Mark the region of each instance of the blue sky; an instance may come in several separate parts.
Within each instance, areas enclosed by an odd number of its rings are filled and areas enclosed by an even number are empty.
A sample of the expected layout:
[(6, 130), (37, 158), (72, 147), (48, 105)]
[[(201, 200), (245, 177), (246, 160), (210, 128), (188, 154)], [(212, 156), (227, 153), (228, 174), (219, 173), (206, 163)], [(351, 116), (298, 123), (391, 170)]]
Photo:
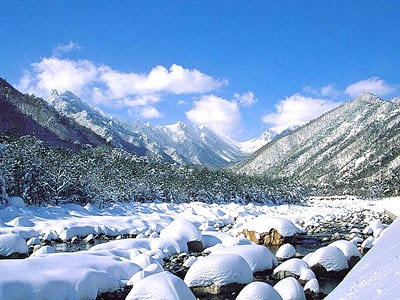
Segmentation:
[(387, 99), (399, 95), (400, 35), (400, 1), (84, 1), (1, 1), (2, 16), (0, 20), (0, 75), (25, 92), (31, 92), (45, 97), (53, 87), (59, 90), (69, 89), (107, 113), (132, 121), (142, 119), (155, 124), (169, 124), (180, 120), (195, 124), (205, 124), (224, 134), (241, 140), (257, 136), (266, 128), (278, 133), (288, 127), (302, 124), (364, 91), (371, 91)]

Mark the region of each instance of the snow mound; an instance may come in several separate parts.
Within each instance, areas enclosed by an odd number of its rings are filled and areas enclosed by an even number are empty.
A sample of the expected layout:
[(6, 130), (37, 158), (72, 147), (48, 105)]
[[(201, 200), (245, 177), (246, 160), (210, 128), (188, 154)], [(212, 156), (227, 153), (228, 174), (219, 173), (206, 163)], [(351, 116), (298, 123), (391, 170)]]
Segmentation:
[(52, 246), (42, 246), (37, 250), (33, 252), (30, 256), (30, 257), (41, 256), (49, 254), (54, 253), (54, 250)]
[(149, 250), (151, 249), (150, 244), (151, 240), (144, 238), (141, 238), (137, 239), (130, 239), (116, 240), (105, 243), (99, 244), (92, 247), (91, 247), (89, 251), (109, 250), (116, 249), (130, 250), (131, 249), (145, 249)]
[(332, 271), (339, 271), (343, 270), (348, 269), (348, 264), (346, 256), (337, 247), (331, 246), (327, 246), (321, 248), (317, 250), (309, 257), (307, 261), (308, 265), (312, 268), (318, 264), (325, 268), (327, 272)]
[(316, 278), (312, 278), (306, 283), (304, 287), (304, 291), (306, 291), (308, 290), (314, 293), (318, 294), (320, 289), (319, 288), (319, 284), (317, 279)]
[(238, 283), (245, 284), (250, 283), (253, 279), (253, 274), (251, 269), (245, 259), (238, 255), (232, 254), (215, 254), (197, 260), (189, 269), (184, 279), (185, 283), (190, 287), (203, 286), (209, 286), (213, 284), (218, 286), (222, 286), (233, 283)]
[(14, 196), (10, 197), (8, 199), (7, 205), (10, 206), (18, 208), (24, 208), (25, 206), (25, 204), (22, 198)]
[(15, 227), (33, 227), (35, 224), (27, 218), (23, 217), (17, 217), (7, 224)]
[(184, 219), (177, 219), (172, 222), (164, 229), (161, 231), (160, 236), (162, 238), (167, 238), (182, 239), (186, 241), (186, 242), (195, 241), (202, 241), (202, 236), (200, 231), (198, 227), (197, 227), (192, 223)]
[(235, 254), (240, 256), (244, 258), (250, 267), (253, 272), (259, 272), (273, 269), (278, 263), (275, 256), (271, 253), (267, 247), (259, 245), (241, 245), (237, 246), (225, 248), (215, 249), (211, 254)]
[(151, 275), (152, 275), (163, 272), (165, 270), (157, 263), (153, 263), (149, 265), (141, 271), (138, 272), (131, 277), (128, 282), (127, 285), (134, 285), (136, 284), (143, 279)]
[(24, 239), (20, 236), (16, 234), (10, 234), (12, 233), (8, 234), (4, 234), (0, 235), (0, 256), (9, 256), (15, 253), (19, 253), (23, 254), (28, 253), (29, 250), (27, 245)]
[(266, 283), (262, 282), (252, 282), (244, 287), (240, 292), (237, 297), (236, 300), (282, 300), (282, 298), (279, 294), (273, 287)]
[(274, 269), (273, 274), (274, 275), (278, 274), (280, 272), (289, 272), (295, 275), (300, 276), (301, 276), (302, 272), (303, 272), (310, 269), (309, 265), (303, 260), (297, 258), (293, 258), (284, 262)]
[(305, 294), (303, 288), (298, 282), (297, 280), (291, 277), (289, 277), (279, 281), (274, 287), (275, 290), (279, 293), (283, 300), (306, 300)]
[(344, 240), (339, 240), (330, 244), (329, 246), (333, 246), (338, 248), (344, 254), (349, 261), (351, 257), (361, 257), (361, 254), (356, 246), (352, 242)]
[(150, 265), (155, 263), (162, 264), (163, 264), (163, 262), (161, 258), (154, 258), (153, 256), (149, 255), (146, 253), (142, 253), (138, 255), (137, 255), (131, 259), (131, 261), (139, 266), (143, 269)]
[(270, 232), (270, 230), (274, 229), (280, 233), (284, 237), (290, 237), (296, 235), (294, 234), (303, 233), (303, 231), (294, 225), (290, 220), (280, 217), (272, 217), (261, 215), (249, 221), (243, 225), (243, 229), (251, 230), (259, 233)]
[(279, 259), (287, 259), (292, 258), (296, 256), (296, 251), (295, 247), (288, 243), (286, 244), (284, 244), (281, 246), (280, 247), (276, 253), (276, 257)]
[(0, 299), (23, 299), (38, 300), (47, 299), (51, 300), (66, 299), (95, 299), (99, 292), (113, 291), (117, 290), (123, 286), (123, 282), (127, 281), (133, 274), (141, 270), (138, 266), (120, 258), (110, 255), (97, 255), (94, 253), (84, 251), (73, 253), (57, 253), (49, 255), (24, 259), (5, 260), (1, 262), (0, 283), (1, 281)]
[(135, 285), (126, 298), (126, 300), (195, 300), (195, 297), (191, 291), (181, 279), (174, 275), (168, 272), (164, 272), (152, 275), (145, 278)]

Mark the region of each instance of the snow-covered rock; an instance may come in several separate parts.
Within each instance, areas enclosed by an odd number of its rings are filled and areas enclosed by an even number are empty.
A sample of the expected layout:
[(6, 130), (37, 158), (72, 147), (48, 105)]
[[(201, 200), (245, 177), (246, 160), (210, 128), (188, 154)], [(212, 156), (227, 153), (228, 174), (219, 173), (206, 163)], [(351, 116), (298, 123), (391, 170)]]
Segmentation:
[(20, 236), (16, 234), (10, 234), (4, 234), (0, 235), (0, 256), (9, 256), (13, 254), (24, 254), (28, 253), (29, 250), (27, 245), (24, 239)]
[(142, 254), (137, 255), (131, 259), (131, 261), (139, 266), (143, 269), (144, 269), (150, 265), (153, 264), (157, 263), (158, 264), (163, 264), (162, 259), (163, 258), (155, 258), (152, 256), (145, 253), (140, 253)]
[(276, 257), (279, 259), (287, 259), (292, 258), (296, 256), (296, 250), (293, 245), (292, 245), (288, 243), (286, 244), (281, 245), (276, 253)]
[(37, 250), (33, 252), (30, 256), (30, 257), (39, 256), (50, 254), (55, 252), (53, 247), (51, 246), (42, 246)]
[(297, 280), (291, 277), (289, 277), (279, 281), (274, 287), (275, 290), (279, 293), (283, 300), (306, 300), (305, 294), (303, 288), (298, 282)]
[(85, 251), (73, 253), (55, 253), (50, 255), (21, 259), (5, 260), (1, 262), (0, 283), (1, 281), (0, 295), (0, 299), (23, 299), (38, 300), (47, 299), (51, 300), (66, 299), (95, 299), (99, 292), (114, 291), (120, 289), (127, 280), (135, 273), (141, 270), (140, 267), (128, 261), (112, 255), (113, 254), (101, 255)]
[(244, 258), (250, 267), (253, 272), (259, 272), (268, 270), (272, 270), (278, 263), (276, 257), (271, 253), (267, 247), (259, 245), (239, 245), (237, 246), (217, 249), (211, 253), (212, 255), (217, 254), (235, 254), (240, 256)]
[(318, 275), (324, 274), (326, 272), (337, 272), (347, 270), (349, 266), (348, 265), (347, 259), (343, 252), (336, 247), (332, 246), (326, 246), (319, 249), (312, 253), (312, 255), (306, 260), (311, 269)]
[[(192, 223), (184, 219), (177, 219), (172, 222), (164, 229), (160, 233), (160, 238), (173, 238), (178, 241), (182, 241), (187, 244), (189, 248), (193, 247), (198, 249), (192, 249), (202, 251), (202, 236), (199, 228)], [(198, 242), (200, 245), (195, 246)]]
[(259, 233), (267, 233), (271, 231), (269, 230), (275, 229), (278, 233), (284, 237), (290, 237), (303, 232), (300, 228), (296, 227), (291, 221), (285, 218), (279, 217), (272, 217), (264, 215), (261, 215), (246, 223), (241, 228), (249, 230)]
[(157, 274), (151, 275), (143, 279), (134, 286), (126, 298), (126, 300), (195, 300), (196, 298), (186, 284), (178, 277), (168, 272), (163, 272)]
[(339, 240), (330, 244), (329, 246), (337, 247), (346, 257), (348, 261), (348, 263), (350, 267), (354, 266), (354, 264), (358, 262), (361, 257), (361, 254), (356, 245), (350, 241), (343, 240)]
[(247, 285), (241, 290), (236, 299), (237, 300), (282, 300), (282, 297), (280, 295), (273, 287), (266, 283), (262, 282), (257, 282), (257, 281), (251, 283)]
[(318, 294), (320, 290), (319, 289), (319, 284), (317, 279), (316, 278), (312, 278), (305, 284), (304, 289), (304, 290), (306, 294), (309, 290), (312, 293)]
[(300, 277), (303, 272), (310, 269), (309, 265), (303, 260), (297, 258), (293, 258), (284, 262), (274, 269), (272, 276), (274, 278), (278, 279), (282, 279), (286, 277)]
[(248, 284), (253, 280), (253, 272), (245, 259), (238, 255), (232, 254), (215, 254), (197, 260), (189, 269), (184, 279), (185, 283), (190, 287), (206, 287), (211, 285), (222, 286), (233, 283)]

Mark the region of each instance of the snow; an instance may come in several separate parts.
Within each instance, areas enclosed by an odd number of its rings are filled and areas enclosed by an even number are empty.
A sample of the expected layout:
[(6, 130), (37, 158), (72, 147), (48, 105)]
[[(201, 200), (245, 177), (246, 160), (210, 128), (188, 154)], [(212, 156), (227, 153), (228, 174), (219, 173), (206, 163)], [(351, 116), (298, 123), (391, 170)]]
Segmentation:
[(257, 281), (251, 283), (247, 285), (241, 290), (236, 299), (237, 300), (282, 300), (282, 298), (279, 294), (273, 287), (266, 283), (262, 282), (257, 282)]
[(283, 245), (279, 247), (278, 251), (276, 253), (276, 257), (279, 259), (288, 259), (296, 256), (296, 250), (293, 245), (286, 243), (288, 244), (283, 244)]
[(23, 254), (28, 253), (29, 250), (27, 244), (26, 244), (24, 239), (18, 235), (14, 234), (2, 234), (4, 235), (0, 235), (0, 256), (9, 256), (15, 253), (19, 253)]
[(31, 227), (35, 225), (34, 223), (27, 218), (23, 217), (17, 217), (11, 221), (7, 223), (9, 226), (20, 227)]
[(195, 300), (196, 298), (190, 290), (181, 279), (174, 275), (168, 272), (163, 272), (157, 274), (151, 275), (141, 280), (138, 284), (134, 285), (132, 289), (126, 298), (126, 300), (154, 300), (158, 299), (167, 300)]
[(279, 217), (272, 217), (264, 215), (261, 215), (243, 224), (242, 229), (245, 229), (257, 232), (258, 233), (270, 232), (271, 229), (275, 229), (284, 237), (289, 237), (293, 236), (298, 233), (302, 233), (303, 231), (297, 227), (289, 220), (285, 218)]
[(400, 219), (398, 218), (388, 228), (375, 245), (349, 273), (341, 283), (328, 295), (327, 300), (373, 299), (375, 300), (398, 299), (399, 293), (400, 271), (400, 258), (398, 254), (398, 250), (400, 246), (399, 233), (400, 235)]
[(239, 245), (237, 246), (217, 249), (211, 253), (212, 255), (217, 254), (235, 254), (240, 256), (244, 258), (251, 268), (252, 272), (259, 272), (273, 269), (278, 263), (275, 256), (271, 253), (267, 247), (259, 245)]
[(233, 283), (240, 283), (245, 284), (250, 283), (253, 279), (253, 274), (251, 269), (247, 262), (241, 256), (233, 254), (216, 254), (201, 258), (199, 258), (189, 269), (184, 280), (189, 287), (204, 286), (209, 286), (213, 284), (218, 286), (222, 286)]
[(192, 241), (202, 241), (202, 236), (200, 230), (192, 223), (186, 220), (182, 219), (177, 219), (172, 222), (164, 229), (161, 231), (160, 236), (162, 238), (172, 238), (170, 237), (177, 239), (184, 240), (186, 243)]
[(143, 268), (143, 270), (136, 273), (130, 278), (127, 284), (128, 285), (134, 285), (136, 284), (143, 279), (151, 275), (153, 275), (159, 273), (164, 272), (164, 269), (157, 263), (151, 263), (153, 264), (149, 264), (147, 267)]
[(319, 284), (317, 279), (316, 278), (312, 278), (306, 283), (304, 287), (304, 291), (310, 290), (312, 292), (318, 294), (319, 292)]
[(37, 250), (33, 252), (30, 256), (30, 257), (39, 256), (45, 255), (48, 254), (54, 253), (54, 250), (52, 246), (43, 246), (41, 247)]
[(94, 253), (84, 251), (73, 253), (58, 253), (24, 259), (5, 260), (1, 262), (0, 283), (1, 281), (0, 299), (28, 299), (32, 300), (41, 299), (95, 299), (98, 292), (110, 291), (118, 289), (123, 286), (123, 281), (127, 280), (135, 273), (140, 271), (140, 267), (119, 257), (110, 254), (106, 255), (101, 255)]
[(18, 208), (22, 208), (25, 207), (25, 204), (22, 198), (13, 196), (8, 198), (8, 202), (7, 205), (10, 206)]
[(287, 277), (287, 278), (280, 280), (274, 287), (275, 290), (279, 293), (283, 300), (306, 300), (306, 299), (303, 288), (298, 282), (297, 280), (291, 277)]
[(279, 272), (289, 272), (299, 276), (306, 273), (303, 273), (303, 272), (310, 269), (309, 265), (303, 260), (297, 258), (293, 258), (284, 262), (274, 269), (273, 274), (277, 274)]
[(318, 264), (324, 267), (328, 271), (339, 271), (343, 270), (348, 269), (348, 263), (346, 257), (341, 250), (334, 246), (326, 246), (319, 249), (312, 253), (312, 254), (306, 261), (311, 268)]
[(339, 240), (330, 244), (329, 246), (333, 246), (338, 248), (344, 254), (348, 260), (352, 257), (360, 257), (361, 259), (361, 254), (357, 247), (352, 242), (344, 240)]

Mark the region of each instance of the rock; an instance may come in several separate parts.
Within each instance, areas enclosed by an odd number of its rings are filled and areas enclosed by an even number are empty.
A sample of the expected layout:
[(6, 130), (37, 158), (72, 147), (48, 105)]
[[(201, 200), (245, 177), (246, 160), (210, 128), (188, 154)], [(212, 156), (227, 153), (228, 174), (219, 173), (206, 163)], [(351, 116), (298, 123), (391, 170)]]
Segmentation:
[(310, 269), (309, 265), (304, 261), (295, 257), (284, 262), (274, 269), (274, 270), (271, 276), (275, 279), (279, 280), (283, 279), (287, 277), (293, 277), (297, 279), (301, 276), (301, 273), (305, 270)]
[(93, 234), (89, 234), (84, 240), (85, 242), (89, 244), (93, 244), (95, 243), (95, 239)]
[(211, 255), (222, 254), (235, 254), (240, 256), (244, 258), (250, 267), (253, 273), (258, 272), (263, 272), (268, 270), (272, 270), (278, 263), (276, 257), (271, 253), (267, 247), (259, 245), (239, 245), (231, 247), (224, 248), (220, 248), (212, 251)]
[(328, 247), (323, 247), (317, 250), (308, 257), (306, 261), (314, 273), (319, 277), (336, 277), (340, 278), (344, 276), (347, 272), (349, 268), (348, 261), (345, 255), (337, 247), (331, 246), (326, 246)]
[(314, 279), (310, 279), (305, 285), (304, 288), (304, 292), (309, 298), (313, 299), (317, 298), (320, 291), (319, 286), (318, 280), (316, 278), (312, 278)]
[(253, 279), (253, 274), (249, 265), (241, 256), (233, 254), (215, 254), (197, 260), (189, 269), (183, 281), (193, 290), (198, 293), (218, 294), (222, 292), (226, 293), (232, 291), (242, 288), (246, 284), (250, 283)]
[(373, 243), (375, 239), (376, 238), (370, 237), (365, 240), (364, 241), (361, 245), (361, 254), (364, 255), (373, 247)]
[(348, 262), (349, 268), (352, 268), (361, 258), (361, 254), (357, 247), (352, 242), (344, 240), (339, 240), (330, 244), (329, 246), (333, 246), (338, 248), (346, 257)]
[(303, 231), (297, 227), (289, 220), (284, 218), (276, 217), (270, 217), (263, 215), (261, 215), (243, 225), (243, 229), (238, 233), (244, 235), (248, 239), (256, 243), (261, 244), (268, 246), (273, 245), (282, 245), (286, 241), (293, 237), (297, 234), (303, 233)]
[(202, 252), (203, 250), (203, 248), (202, 241), (188, 241), (187, 243), (188, 251), (193, 252)]

